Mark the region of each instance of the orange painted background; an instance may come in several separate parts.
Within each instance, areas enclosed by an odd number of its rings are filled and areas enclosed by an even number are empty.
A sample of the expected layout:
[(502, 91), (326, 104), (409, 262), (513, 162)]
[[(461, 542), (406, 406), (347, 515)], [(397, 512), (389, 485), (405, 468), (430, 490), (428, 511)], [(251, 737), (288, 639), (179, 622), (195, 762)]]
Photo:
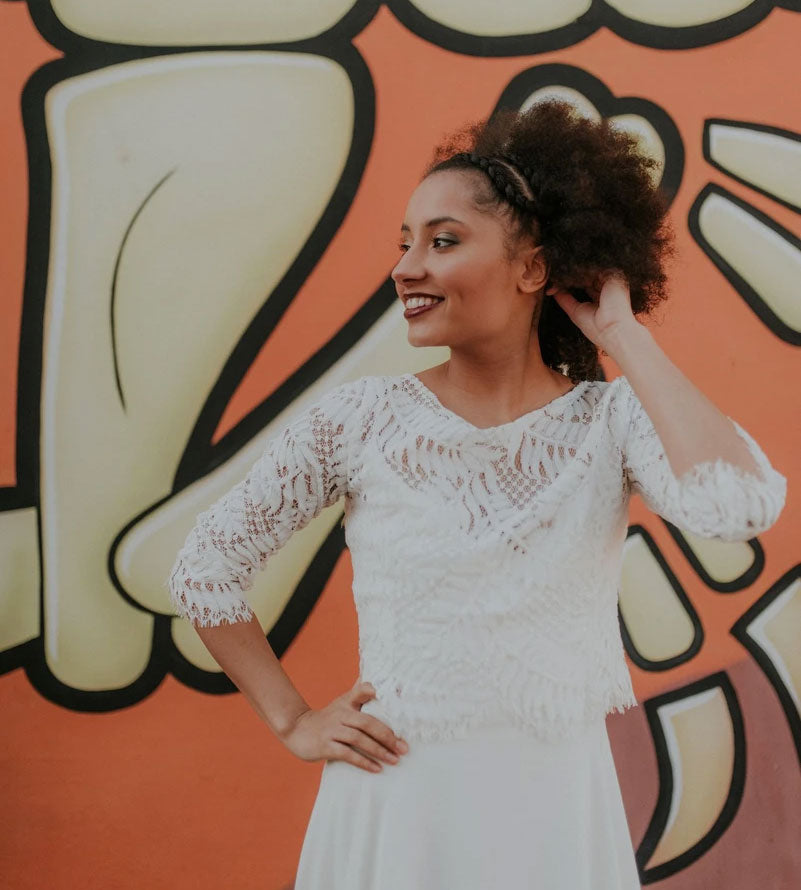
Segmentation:
[[(801, 414), (796, 382), (801, 371), (801, 276), (767, 287), (747, 252), (719, 260), (695, 224), (698, 197), (710, 183), (754, 212), (782, 241), (789, 268), (801, 271), (801, 151), (801, 107), (795, 98), (801, 18), (792, 5), (753, 4), (700, 28), (651, 27), (596, 3), (577, 32), (468, 39), (455, 28), (436, 25), (412, 4), (358, 4), (331, 30), (284, 44), (258, 34), (247, 49), (332, 56), (353, 73), (354, 129), (362, 143), (345, 175), (333, 231), (315, 230), (315, 251), (284, 312), (261, 325), (262, 343), (224, 377), (228, 386), (203, 395), (205, 416), (215, 418), (200, 458), (187, 471), (198, 477), (215, 463), (214, 444), (242, 441), (249, 420), (290, 377), (296, 390), (316, 379), (313, 356), (355, 346), (352, 327), (344, 347), (331, 344), (343, 326), (378, 294), (398, 256), (396, 242), (405, 204), (436, 141), (466, 121), (489, 115), (512, 80), (540, 66), (562, 65), (604, 85), (612, 97), (642, 97), (669, 116), (681, 141), (682, 163), (671, 212), (680, 251), (671, 271), (672, 298), (648, 324), (665, 351), (718, 406), (749, 429), (790, 484), (781, 520), (753, 546), (753, 564), (723, 590), (697, 569), (690, 546), (635, 500), (629, 522), (645, 530), (694, 608), (704, 639), (698, 650), (667, 670), (629, 660), (640, 707), (608, 721), (642, 882), (671, 890), (718, 887), (787, 890), (801, 882), (801, 722), (799, 718), (801, 610), (797, 593)], [(42, 89), (23, 92), (32, 77), (65, 59), (70, 66), (46, 78), (47, 84), (115, 64), (195, 51), (170, 39), (126, 43), (75, 35), (46, 3), (0, 2), (0, 194), (0, 480), (0, 570), (0, 619), (9, 628), (0, 657), (0, 870), (7, 888), (290, 888), (322, 766), (298, 761), (260, 723), (243, 698), (200, 667), (190, 669), (169, 641), (169, 610), (138, 606), (152, 623), (152, 649), (141, 677), (120, 690), (102, 682), (75, 688), (51, 672), (45, 636), (17, 617), (21, 598), (32, 597), (28, 616), (46, 612), (39, 580), (49, 577), (40, 535), (43, 415), (41, 329), (47, 307), (48, 241), (51, 189), (30, 153), (50, 144), (42, 130)], [(734, 719), (736, 762), (724, 818), (687, 840), (685, 853), (655, 865), (646, 854), (658, 840), (651, 827), (671, 764), (657, 743), (644, 706), (669, 694), (689, 694), (705, 685), (732, 690), (742, 725)], [(312, 707), (321, 706), (353, 684), (359, 670), (349, 554), (344, 549), (282, 657), (284, 668)], [(715, 164), (704, 154), (704, 133), (712, 120), (779, 132), (789, 148), (780, 161), (796, 174), (773, 192)], [(783, 603), (782, 624), (796, 648), (767, 653), (733, 630), (747, 612), (769, 602)], [(66, 605), (61, 618), (62, 652), (71, 627), (87, 619)], [(134, 465), (143, 479), (163, 455), (144, 448)], [(203, 51), (232, 53), (244, 43), (233, 40)], [(104, 563), (122, 526), (102, 545)], [(75, 412), (74, 433), (88, 422)], [(620, 371), (605, 358), (608, 379)], [(92, 511), (92, 496), (75, 507)]]

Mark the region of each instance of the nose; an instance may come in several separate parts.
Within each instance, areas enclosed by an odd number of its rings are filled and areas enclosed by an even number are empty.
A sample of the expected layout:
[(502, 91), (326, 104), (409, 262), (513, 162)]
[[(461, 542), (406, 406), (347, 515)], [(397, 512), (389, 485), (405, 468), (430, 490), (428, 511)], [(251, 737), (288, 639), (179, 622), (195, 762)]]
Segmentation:
[(401, 284), (405, 281), (410, 280), (418, 280), (425, 277), (426, 273), (422, 262), (418, 257), (416, 252), (412, 246), (404, 251), (392, 271), (391, 276), (396, 284)]

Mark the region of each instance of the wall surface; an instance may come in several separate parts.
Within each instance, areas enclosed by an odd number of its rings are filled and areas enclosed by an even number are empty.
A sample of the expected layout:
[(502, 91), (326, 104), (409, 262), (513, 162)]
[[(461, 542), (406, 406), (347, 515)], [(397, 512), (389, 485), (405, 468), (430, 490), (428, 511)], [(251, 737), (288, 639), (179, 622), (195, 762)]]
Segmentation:
[[(788, 502), (778, 524), (750, 542), (728, 543), (694, 538), (632, 501), (620, 603), (624, 642), (640, 706), (607, 720), (643, 884), (671, 890), (788, 890), (801, 884), (801, 589), (798, 546), (801, 306), (801, 108), (796, 95), (801, 2), (725, 0), (658, 4), (647, 0), (438, 0), (389, 2), (238, 0), (140, 4), (109, 0), (0, 0), (0, 715), (0, 858), (4, 888), (289, 889), (323, 765), (295, 759), (260, 722), (184, 621), (171, 617), (164, 580), (196, 512), (243, 475), (254, 454), (311, 395), (357, 375), (421, 370), (445, 358), (442, 349), (412, 349), (390, 278), (406, 202), (438, 139), (466, 122), (550, 93), (567, 97), (587, 114), (616, 117), (659, 159), (678, 243), (670, 298), (647, 324), (664, 350), (716, 404), (753, 434), (788, 481)], [(295, 535), (252, 590), (252, 602), (283, 665), (311, 705), (319, 708), (351, 686), (358, 674), (357, 628), (340, 501)], [(606, 357), (607, 379), (620, 372)]]

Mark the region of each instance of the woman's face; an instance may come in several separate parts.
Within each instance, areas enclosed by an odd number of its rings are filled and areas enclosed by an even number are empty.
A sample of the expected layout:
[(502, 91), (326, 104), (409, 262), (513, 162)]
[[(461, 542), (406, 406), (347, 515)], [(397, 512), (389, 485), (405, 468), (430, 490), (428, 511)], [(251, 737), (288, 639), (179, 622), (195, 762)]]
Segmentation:
[(408, 203), (399, 241), (402, 254), (391, 274), (399, 297), (404, 302), (407, 294), (420, 293), (445, 298), (432, 308), (408, 319), (410, 343), (421, 346), (471, 347), (479, 343), (484, 347), (496, 340), (499, 346), (508, 349), (518, 338), (528, 342), (534, 305), (533, 294), (545, 284), (547, 271), (539, 248), (529, 247), (510, 263), (504, 249), (504, 222), (496, 214), (478, 212), (471, 203), (471, 178), (484, 174), (447, 170), (431, 174), (418, 185)]

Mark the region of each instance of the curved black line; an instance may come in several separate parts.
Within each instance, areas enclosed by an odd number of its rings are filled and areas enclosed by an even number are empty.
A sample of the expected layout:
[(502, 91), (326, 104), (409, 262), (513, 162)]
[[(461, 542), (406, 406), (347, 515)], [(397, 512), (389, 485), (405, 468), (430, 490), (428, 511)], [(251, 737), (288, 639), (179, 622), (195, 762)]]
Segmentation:
[(744, 542), (752, 550), (753, 556), (752, 562), (744, 572), (729, 581), (721, 581), (713, 577), (705, 568), (688, 542), (682, 531), (668, 521), (664, 522), (671, 536), (688, 562), (706, 586), (718, 593), (735, 593), (740, 591), (754, 583), (762, 572), (765, 564), (765, 553), (757, 537)]
[(313, 36), (293, 41), (262, 41), (251, 43), (178, 45), (132, 44), (113, 43), (85, 36), (69, 30), (55, 13), (51, 0), (28, 0), (29, 13), (36, 28), (48, 43), (86, 65), (86, 71), (118, 62), (176, 53), (203, 52), (239, 52), (251, 50), (270, 50), (286, 52), (316, 53), (330, 58), (342, 51), (343, 47), (366, 28), (381, 7), (381, 0), (359, 0), (337, 21), (329, 28)]
[[(467, 33), (442, 24), (425, 15), (409, 0), (387, 0), (386, 5), (400, 22), (413, 33), (430, 43), (459, 54), (486, 57), (533, 55), (574, 46), (604, 27), (631, 43), (657, 49), (670, 50), (690, 49), (724, 42), (755, 27), (776, 8), (801, 12), (800, 0), (756, 0), (743, 9), (724, 17), (698, 25), (679, 28), (649, 24), (629, 18), (602, 0), (594, 0), (586, 12), (570, 23), (547, 32), (493, 36)], [(331, 41), (350, 41), (366, 27), (381, 7), (381, 0), (358, 0), (344, 16), (327, 30), (313, 37), (285, 43), (264, 41), (256, 44), (217, 44), (197, 46), (114, 44), (83, 36), (69, 30), (54, 12), (51, 0), (28, 0), (30, 16), (40, 34), (52, 45), (68, 54), (76, 52), (92, 58), (93, 68), (117, 61), (171, 52), (206, 51), (238, 51), (267, 48), (285, 51), (317, 51), (327, 55)]]
[(750, 625), (758, 617), (793, 583), (801, 579), (801, 565), (796, 564), (783, 575), (732, 625), (730, 632), (743, 646), (758, 665), (775, 691), (791, 732), (798, 760), (801, 766), (801, 714), (793, 696), (776, 668), (774, 661), (750, 633)]
[(115, 381), (123, 411), (126, 406), (120, 375), (118, 350), (116, 340), (116, 331), (115, 314), (118, 274), (123, 252), (132, 229), (138, 218), (147, 204), (164, 183), (177, 171), (176, 167), (161, 179), (149, 192), (135, 212), (126, 229), (116, 255), (111, 286), (110, 309), (110, 333)]
[(558, 63), (548, 63), (527, 68), (514, 77), (503, 90), (492, 114), (501, 109), (520, 109), (533, 93), (541, 87), (559, 85), (568, 87), (585, 95), (604, 118), (627, 113), (642, 117), (651, 124), (663, 143), (665, 154), (665, 161), (659, 186), (671, 205), (682, 181), (685, 161), (684, 147), (678, 128), (673, 120), (663, 108), (648, 99), (631, 96), (616, 97), (603, 81), (579, 67)]
[[(268, 641), (279, 660), (285, 654), (310, 616), (321, 596), (346, 546), (344, 533), (339, 514), (335, 523), (314, 556), (278, 618), (265, 635)], [(222, 694), (239, 691), (226, 674), (202, 670), (187, 660), (174, 644), (171, 635), (171, 616), (159, 616), (155, 622), (170, 644), (165, 647), (169, 653), (169, 668), (176, 679), (195, 689), (214, 694)]]
[(658, 564), (693, 626), (693, 637), (688, 647), (683, 651), (668, 658), (657, 660), (648, 659), (640, 653), (628, 629), (621, 609), (618, 604), (619, 623), (624, 648), (634, 664), (644, 671), (657, 672), (669, 670), (692, 659), (701, 649), (705, 636), (701, 620), (690, 599), (650, 534), (642, 525), (636, 524), (629, 526), (627, 538), (637, 534), (641, 536), (653, 557)]
[[(255, 357), (338, 230), (355, 197), (371, 147), (375, 120), (375, 92), (367, 65), (354, 47), (331, 42), (330, 37), (322, 46), (319, 41), (303, 42), (340, 65), (349, 77), (354, 98), (353, 138), (343, 171), (317, 224), (288, 270), (240, 340), (201, 412), (175, 480), (178, 488), (212, 468), (219, 454), (236, 451), (264, 425), (266, 415), (275, 413), (298, 396), (355, 343), (396, 298), (393, 287), (383, 286), (341, 331), (257, 410), (213, 448), (209, 445), (223, 411)], [(52, 167), (45, 115), (48, 90), (63, 81), (122, 60), (123, 54), (133, 59), (166, 54), (160, 49), (134, 49), (121, 54), (116, 47), (90, 46), (80, 41), (81, 54), (48, 62), (33, 73), (23, 89), (21, 106), (29, 161), (29, 203), (26, 264), (20, 342), (17, 441), (17, 486), (2, 493), (4, 506), (39, 506), (39, 444), (41, 417), (42, 352), (51, 222)], [(126, 686), (111, 690), (87, 691), (75, 689), (61, 682), (48, 667), (44, 646), (46, 617), (39, 588), (39, 607), (42, 620), (39, 637), (10, 650), (0, 662), (0, 670), (24, 669), (32, 685), (45, 698), (64, 707), (86, 711), (103, 711), (132, 706), (159, 686), (171, 664), (190, 671), (188, 662), (182, 666), (170, 634), (170, 618), (154, 615), (151, 655), (140, 676)], [(290, 605), (280, 627), (297, 626), (304, 599), (302, 592), (300, 606)], [(320, 573), (324, 560), (309, 568), (310, 585), (325, 588)], [(213, 691), (221, 685), (217, 675), (201, 678), (197, 687)], [(287, 630), (279, 630), (275, 643), (278, 650), (285, 648)], [(37, 528), (40, 559), (42, 551), (41, 516)], [(360, 5), (360, 16), (369, 7)], [(275, 47), (285, 53), (286, 45)], [(119, 591), (119, 579), (112, 575)], [(113, 560), (114, 544), (108, 559)]]
[(743, 210), (784, 239), (801, 254), (801, 239), (752, 205), (720, 186), (708, 183), (700, 192), (688, 211), (688, 227), (695, 241), (745, 301), (754, 313), (777, 337), (794, 346), (801, 346), (801, 330), (790, 327), (776, 315), (759, 294), (709, 243), (702, 233), (699, 220), (701, 208), (709, 195), (718, 195)]
[(770, 0), (756, 0), (743, 9), (713, 21), (686, 27), (674, 27), (654, 25), (629, 18), (602, 0), (594, 0), (586, 12), (571, 22), (546, 32), (533, 32), (500, 36), (476, 34), (462, 31), (431, 19), (409, 0), (388, 0), (386, 5), (409, 30), (431, 43), (458, 54), (485, 57), (532, 55), (562, 49), (576, 44), (603, 28), (607, 28), (629, 42), (651, 48), (669, 50), (691, 49), (727, 41), (755, 27), (779, 5), (793, 12), (797, 3), (775, 3)]
[[(654, 883), (686, 869), (717, 843), (734, 819), (743, 797), (746, 769), (746, 741), (742, 711), (733, 686), (726, 672), (721, 671), (679, 688), (647, 700), (643, 703), (653, 740), (659, 773), (659, 794), (651, 819), (636, 852), (636, 858), (642, 884)], [(653, 854), (666, 827), (673, 790), (673, 777), (667, 742), (658, 713), (660, 707), (714, 688), (720, 688), (727, 704), (734, 737), (734, 755), (730, 788), (721, 810), (711, 828), (695, 843), (681, 854), (657, 866), (647, 869), (647, 863)]]
[(768, 125), (738, 121), (722, 118), (707, 118), (704, 123), (702, 142), (702, 150), (704, 159), (712, 166), (734, 180), (771, 199), (793, 211), (801, 212), (801, 206), (761, 187), (731, 171), (731, 170), (712, 158), (710, 143), (710, 128), (714, 125), (726, 126), (735, 129), (741, 129), (760, 132), (781, 137), (791, 141), (801, 143), (801, 134), (788, 130)]

